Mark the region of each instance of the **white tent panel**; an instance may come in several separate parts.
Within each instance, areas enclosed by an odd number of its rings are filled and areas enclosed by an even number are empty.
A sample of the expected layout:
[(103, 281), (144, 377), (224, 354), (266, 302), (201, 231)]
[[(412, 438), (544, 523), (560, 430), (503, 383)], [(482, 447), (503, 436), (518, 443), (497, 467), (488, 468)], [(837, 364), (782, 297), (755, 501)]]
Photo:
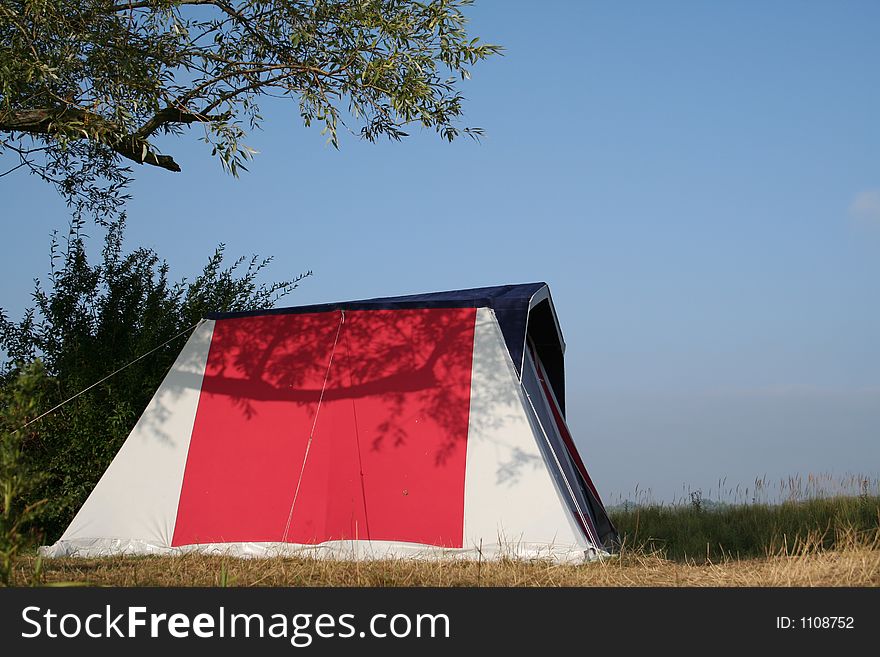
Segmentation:
[(568, 510), (568, 505), (554, 481), (537, 442), (543, 438), (534, 432), (527, 415), (528, 402), (521, 387), (494, 312), (488, 308), (478, 308), (476, 317), (465, 489), (464, 548), (481, 549), (486, 556), (548, 557), (563, 560), (582, 560), (588, 547)]
[(209, 320), (204, 322), (192, 333), (171, 369), (120, 450), (59, 541), (42, 552), (48, 556), (61, 556), (75, 552), (145, 552), (160, 551), (171, 544), (190, 438), (199, 400), (201, 386), (213, 333), (214, 321)]

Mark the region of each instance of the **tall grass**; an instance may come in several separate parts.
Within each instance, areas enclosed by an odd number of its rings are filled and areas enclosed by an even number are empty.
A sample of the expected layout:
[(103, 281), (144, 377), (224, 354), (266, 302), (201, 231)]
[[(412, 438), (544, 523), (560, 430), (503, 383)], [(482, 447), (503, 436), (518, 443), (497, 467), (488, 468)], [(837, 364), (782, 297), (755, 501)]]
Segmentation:
[[(767, 556), (810, 542), (823, 549), (834, 549), (854, 534), (870, 539), (877, 535), (880, 524), (880, 500), (876, 480), (853, 476), (843, 480), (811, 475), (806, 478), (794, 477), (781, 480), (778, 490), (771, 490), (765, 478), (757, 479), (754, 489), (736, 490), (735, 502), (719, 501), (704, 498), (700, 490), (689, 490), (687, 496), (672, 504), (649, 502), (620, 504), (609, 511), (621, 535), (624, 548), (659, 552), (667, 558), (682, 561), (718, 561), (731, 558), (747, 558)], [(772, 503), (766, 500), (774, 498), (785, 501)]]
[[(772, 480), (766, 474), (757, 478), (749, 485), (728, 483), (726, 477), (718, 479), (714, 486), (706, 488), (697, 488), (685, 484), (681, 485), (681, 491), (671, 503), (674, 507), (691, 503), (695, 500), (704, 502), (707, 507), (722, 505), (770, 504), (840, 497), (861, 497), (880, 496), (880, 479), (860, 474), (836, 474), (824, 472), (804, 475), (798, 474)], [(611, 505), (613, 509), (637, 506), (651, 506), (665, 504), (655, 498), (652, 489), (636, 485), (634, 491), (626, 496), (618, 494)]]

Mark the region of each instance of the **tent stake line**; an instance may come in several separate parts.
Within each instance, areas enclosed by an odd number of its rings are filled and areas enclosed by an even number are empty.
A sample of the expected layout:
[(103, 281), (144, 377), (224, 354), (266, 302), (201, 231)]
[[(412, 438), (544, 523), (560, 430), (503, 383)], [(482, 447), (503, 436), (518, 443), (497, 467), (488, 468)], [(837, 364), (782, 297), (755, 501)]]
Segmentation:
[(43, 418), (53, 413), (78, 397), (87, 392), (121, 372), (137, 362), (150, 355), (187, 333), (193, 331), (207, 320), (201, 319), (197, 323), (189, 327), (157, 346), (114, 371), (82, 390), (35, 418), (27, 422), (13, 433), (17, 433)]

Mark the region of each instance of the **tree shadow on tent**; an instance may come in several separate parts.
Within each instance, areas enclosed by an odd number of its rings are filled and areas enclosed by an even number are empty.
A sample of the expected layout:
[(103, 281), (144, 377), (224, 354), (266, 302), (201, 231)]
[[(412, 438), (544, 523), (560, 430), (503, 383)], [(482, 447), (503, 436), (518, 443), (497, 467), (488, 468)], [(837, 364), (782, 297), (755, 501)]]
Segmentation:
[[(196, 332), (164, 385), (164, 394), (156, 398), (142, 420), (157, 439), (172, 441), (179, 439), (167, 429), (174, 408), (183, 394), (199, 394), (194, 433), (204, 424), (213, 437), (223, 432), (235, 434), (235, 439), (260, 440), (270, 431), (301, 443), (324, 440), (331, 433), (350, 434), (360, 450), (377, 454), (391, 450), (419, 447), (438, 468), (463, 460), (470, 422), (470, 439), (495, 441), (502, 459), (497, 474), (499, 484), (515, 485), (521, 472), (541, 466), (537, 460), (508, 445), (499, 429), (522, 412), (515, 375), (507, 363), (473, 358), (475, 309), (409, 309), (306, 313), (283, 313), (217, 320), (212, 337), (206, 331)], [(480, 384), (480, 397), (470, 395), (472, 378)]]

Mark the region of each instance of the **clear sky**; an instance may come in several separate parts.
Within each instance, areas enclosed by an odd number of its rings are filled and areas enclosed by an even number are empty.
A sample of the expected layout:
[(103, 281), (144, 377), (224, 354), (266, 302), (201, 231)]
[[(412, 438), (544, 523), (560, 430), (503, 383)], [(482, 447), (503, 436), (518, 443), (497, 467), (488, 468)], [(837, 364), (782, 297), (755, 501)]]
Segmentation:
[[(261, 153), (239, 181), (225, 175), (196, 136), (161, 143), (185, 169), (179, 174), (138, 166), (129, 213), (128, 246), (154, 246), (178, 277), (195, 275), (218, 242), (227, 242), (229, 254), (275, 255), (270, 276), (281, 279), (311, 268), (316, 274), (287, 300), (291, 305), (539, 280), (549, 282), (567, 342), (568, 417), (600, 491), (609, 503), (649, 488), (656, 499), (672, 500), (691, 488), (751, 486), (756, 476), (880, 474), (880, 3), (872, 1), (616, 2), (479, 0), (471, 13), (473, 34), (506, 47), (506, 55), (480, 65), (465, 85), (467, 124), (486, 128), (484, 141), (447, 144), (430, 133), (400, 143), (368, 144), (346, 135), (337, 153), (317, 131), (301, 127), (292, 107), (267, 106), (265, 129), (247, 141)], [(19, 172), (0, 179), (0, 305), (16, 316), (27, 306), (33, 278), (47, 273), (49, 234), (68, 225), (66, 208), (52, 190)]]

